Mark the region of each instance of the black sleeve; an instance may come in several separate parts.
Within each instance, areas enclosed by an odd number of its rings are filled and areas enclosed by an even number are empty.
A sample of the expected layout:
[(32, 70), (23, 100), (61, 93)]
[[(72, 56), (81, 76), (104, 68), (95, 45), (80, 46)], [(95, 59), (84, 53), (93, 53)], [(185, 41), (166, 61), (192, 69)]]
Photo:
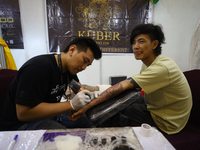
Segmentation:
[(127, 78), (127, 80), (131, 80), (130, 81), (133, 85), (134, 88), (140, 88), (140, 87), (135, 81), (132, 77), (128, 77), (130, 78)]
[(24, 68), (20, 73), (20, 77), (18, 83), (19, 83), (17, 88), (16, 95), (16, 103), (21, 105), (30, 106), (34, 106), (42, 102), (43, 101), (45, 96), (48, 91), (48, 88), (47, 88), (49, 84), (48, 79), (50, 77), (46, 76), (45, 70), (41, 67), (39, 67), (35, 65), (31, 65), (29, 66)]

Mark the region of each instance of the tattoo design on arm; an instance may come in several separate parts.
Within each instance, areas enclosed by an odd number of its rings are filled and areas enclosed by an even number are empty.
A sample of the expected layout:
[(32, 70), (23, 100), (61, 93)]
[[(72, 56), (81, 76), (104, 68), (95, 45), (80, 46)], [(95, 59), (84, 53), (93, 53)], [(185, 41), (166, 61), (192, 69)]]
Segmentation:
[(132, 77), (130, 77), (126, 80), (130, 80), (130, 83), (134, 85), (132, 86), (135, 88), (140, 88), (140, 87), (135, 81)]
[(91, 102), (92, 103), (94, 103), (94, 105), (98, 104), (104, 101), (109, 100), (109, 99), (114, 97), (121, 93), (122, 91), (123, 93), (123, 88), (121, 83), (119, 83), (109, 88), (100, 95), (96, 100)]

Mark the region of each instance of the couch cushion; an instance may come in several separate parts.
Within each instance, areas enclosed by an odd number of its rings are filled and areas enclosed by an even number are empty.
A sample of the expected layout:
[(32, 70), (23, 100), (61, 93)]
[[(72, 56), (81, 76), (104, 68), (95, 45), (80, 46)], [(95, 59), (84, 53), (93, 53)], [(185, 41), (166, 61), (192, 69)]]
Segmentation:
[(170, 135), (168, 135), (164, 133), (163, 134), (168, 141), (173, 145), (175, 149), (180, 150), (200, 150), (200, 129), (193, 126), (187, 125), (182, 131), (176, 134)]
[(193, 102), (193, 106), (191, 112), (190, 118), (188, 124), (193, 124), (195, 126), (200, 128), (200, 121), (199, 117), (200, 113), (200, 87), (199, 89), (200, 83), (200, 69), (194, 69), (196, 70), (192, 70), (184, 72), (183, 72), (187, 79), (191, 89), (192, 96)]

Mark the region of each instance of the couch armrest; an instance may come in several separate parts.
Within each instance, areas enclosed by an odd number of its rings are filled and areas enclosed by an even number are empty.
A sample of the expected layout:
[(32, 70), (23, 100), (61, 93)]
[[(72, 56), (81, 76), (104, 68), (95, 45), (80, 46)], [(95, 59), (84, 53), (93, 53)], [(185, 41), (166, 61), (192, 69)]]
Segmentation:
[(0, 87), (0, 107), (5, 100), (7, 95), (8, 89), (10, 85), (10, 84), (16, 75), (17, 74), (17, 70), (4, 69), (0, 69), (0, 84), (1, 82)]

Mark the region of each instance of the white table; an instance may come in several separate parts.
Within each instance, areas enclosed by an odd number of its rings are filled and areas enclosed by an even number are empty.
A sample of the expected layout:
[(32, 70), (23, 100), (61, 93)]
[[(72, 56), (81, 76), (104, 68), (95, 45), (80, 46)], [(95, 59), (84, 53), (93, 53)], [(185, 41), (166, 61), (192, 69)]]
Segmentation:
[[(125, 128), (91, 128), (89, 129), (78, 129), (56, 130), (45, 130), (25, 131), (10, 131), (0, 132), (0, 150), (6, 150), (8, 146), (16, 134), (19, 134), (18, 139), (16, 143), (13, 148), (13, 150), (28, 150), (37, 149), (39, 144), (40, 145), (42, 140), (41, 140), (44, 134), (54, 132), (61, 132), (82, 131), (86, 130), (85, 131), (86, 134), (84, 142), (86, 146), (88, 142), (87, 140), (92, 136), (90, 135), (102, 135), (111, 136), (111, 133), (116, 135), (116, 133), (121, 136), (122, 134), (126, 135), (131, 134), (127, 132), (129, 128), (125, 130)], [(131, 131), (133, 128), (133, 138), (137, 138), (133, 141), (136, 141), (136, 143), (138, 138), (139, 143), (136, 144), (138, 144), (145, 150), (158, 150), (162, 149), (169, 150), (175, 150), (175, 149), (157, 129), (153, 128), (152, 128), (150, 137), (146, 137), (141, 134), (141, 127), (135, 127), (131, 128), (130, 126)], [(100, 132), (101, 129), (104, 132)], [(97, 132), (97, 134), (94, 133)], [(82, 149), (84, 149), (83, 146)]]
[(151, 135), (149, 137), (145, 137), (145, 136), (141, 134), (141, 127), (133, 127), (133, 129), (144, 150), (175, 150), (175, 149), (168, 141), (163, 135), (163, 134), (156, 129), (155, 128), (151, 128)]

